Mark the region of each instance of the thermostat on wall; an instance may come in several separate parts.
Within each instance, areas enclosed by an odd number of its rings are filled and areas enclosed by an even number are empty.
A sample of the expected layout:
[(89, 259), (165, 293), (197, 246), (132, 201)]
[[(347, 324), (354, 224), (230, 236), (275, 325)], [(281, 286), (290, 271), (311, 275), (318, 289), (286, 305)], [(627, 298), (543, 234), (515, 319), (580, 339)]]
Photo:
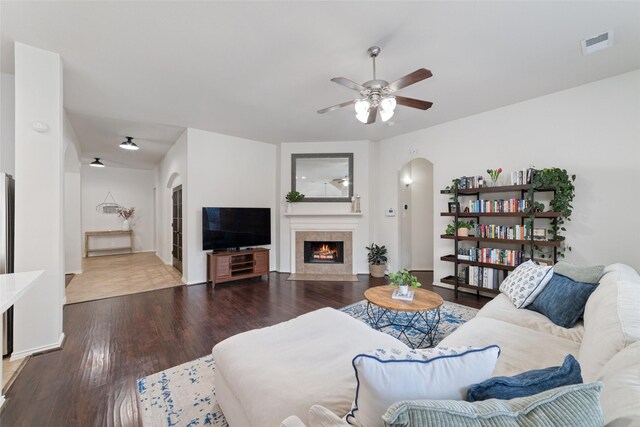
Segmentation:
[(388, 208), (386, 211), (386, 216), (389, 217), (395, 217), (396, 215), (396, 209), (394, 208)]

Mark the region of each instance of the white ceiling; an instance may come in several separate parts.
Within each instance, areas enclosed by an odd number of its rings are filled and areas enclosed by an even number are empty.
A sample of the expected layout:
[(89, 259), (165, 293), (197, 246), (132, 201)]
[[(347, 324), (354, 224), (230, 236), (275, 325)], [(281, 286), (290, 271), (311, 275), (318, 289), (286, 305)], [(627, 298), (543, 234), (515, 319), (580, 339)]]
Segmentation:
[[(359, 140), (379, 140), (640, 68), (640, 1), (566, 2), (372, 2), (360, 1), (346, 2), (124, 2), (2, 2), (2, 71), (13, 73), (13, 40), (61, 53), (64, 63), (65, 106), (80, 137), (83, 151), (106, 153), (105, 145), (119, 143), (125, 130), (107, 127), (113, 117), (126, 118), (130, 124), (161, 123), (169, 126), (163, 135), (148, 138), (165, 141), (175, 136), (179, 128), (191, 127), (268, 142)], [(339, 75), (361, 83), (371, 78), (371, 64), (365, 50), (375, 43), (383, 48), (378, 60), (378, 77), (392, 81), (423, 66), (430, 69), (435, 76), (403, 90), (399, 94), (434, 101), (434, 107), (426, 112), (398, 106), (392, 127), (380, 122), (366, 126), (356, 120), (351, 107), (318, 116), (316, 110), (354, 98), (356, 93), (329, 81)], [(579, 40), (607, 30), (615, 31), (615, 46), (587, 57), (581, 55)], [(148, 137), (127, 130), (133, 137)]]

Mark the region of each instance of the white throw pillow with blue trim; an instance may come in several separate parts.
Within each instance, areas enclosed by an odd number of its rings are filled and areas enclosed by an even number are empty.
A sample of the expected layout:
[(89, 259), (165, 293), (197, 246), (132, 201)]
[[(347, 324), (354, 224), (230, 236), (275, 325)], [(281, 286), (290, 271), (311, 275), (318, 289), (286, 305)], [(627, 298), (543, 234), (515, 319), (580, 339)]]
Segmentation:
[(500, 351), (499, 346), (494, 345), (483, 348), (462, 347), (454, 348), (440, 348), (421, 350), (380, 349), (355, 356), (352, 362), (355, 372), (357, 383), (356, 394), (352, 409), (345, 419), (352, 425), (369, 427), (384, 426), (382, 416), (391, 404), (401, 400), (442, 399), (464, 400), (469, 387), (490, 378), (495, 367)]
[(521, 264), (507, 276), (500, 286), (499, 290), (509, 298), (516, 308), (523, 308), (532, 303), (550, 281), (553, 274), (553, 266), (543, 265), (539, 265), (530, 260)]

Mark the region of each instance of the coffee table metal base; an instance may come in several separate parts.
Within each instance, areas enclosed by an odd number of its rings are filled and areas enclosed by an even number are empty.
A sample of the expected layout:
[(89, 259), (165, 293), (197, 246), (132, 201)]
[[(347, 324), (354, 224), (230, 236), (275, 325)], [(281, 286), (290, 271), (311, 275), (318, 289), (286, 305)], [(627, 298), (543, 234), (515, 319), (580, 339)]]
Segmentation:
[[(440, 320), (440, 308), (425, 311), (407, 312), (401, 312), (384, 308), (372, 303), (368, 301), (366, 311), (370, 322), (373, 328), (379, 331), (388, 327), (398, 328), (399, 333), (396, 338), (400, 339), (403, 335), (412, 349), (421, 348), (425, 340), (430, 344), (425, 347), (432, 347)], [(406, 333), (410, 331), (418, 332), (412, 340)], [(426, 326), (416, 326), (421, 319)]]

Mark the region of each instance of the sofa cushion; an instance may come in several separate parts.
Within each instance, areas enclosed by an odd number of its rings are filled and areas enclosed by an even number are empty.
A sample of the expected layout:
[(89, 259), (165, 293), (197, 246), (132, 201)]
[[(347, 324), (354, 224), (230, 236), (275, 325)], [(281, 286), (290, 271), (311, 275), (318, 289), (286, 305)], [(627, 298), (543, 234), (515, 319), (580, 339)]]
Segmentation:
[(484, 317), (476, 317), (461, 326), (452, 334), (442, 340), (438, 346), (449, 347), (457, 347), (469, 345), (476, 347), (483, 347), (494, 344), (501, 348), (501, 354), (496, 366), (493, 376), (510, 376), (534, 369), (539, 369), (562, 364), (567, 354), (578, 355), (580, 345), (576, 342), (502, 321)]
[(573, 280), (573, 281), (592, 284), (597, 284), (604, 274), (605, 266), (603, 265), (584, 267), (571, 264), (565, 261), (560, 261), (554, 265), (554, 274), (560, 274)]
[(504, 294), (499, 294), (494, 299), (489, 302), (477, 313), (476, 317), (487, 317), (520, 326), (530, 329), (550, 334), (565, 339), (580, 343), (584, 332), (584, 326), (581, 320), (572, 328), (564, 328), (555, 324), (544, 315), (534, 311), (516, 309)]
[(563, 386), (583, 383), (579, 364), (573, 356), (567, 355), (562, 365), (543, 369), (529, 371), (510, 377), (493, 377), (483, 382), (470, 387), (467, 394), (467, 401), (471, 402), (485, 400), (493, 398), (507, 400), (519, 397), (524, 397), (533, 395), (544, 391)]
[(496, 345), (482, 348), (461, 347), (457, 348), (439, 348), (424, 350), (413, 350), (381, 349), (356, 356), (353, 361), (357, 384), (353, 409), (346, 418), (350, 424), (367, 427), (384, 426), (382, 416), (390, 405), (399, 400), (414, 399), (464, 399), (469, 386), (488, 379), (493, 371), (499, 354), (499, 349)]
[(583, 315), (587, 301), (592, 292), (596, 289), (597, 284), (577, 282), (565, 276), (554, 273), (549, 283), (533, 302), (525, 308), (541, 313), (546, 316), (555, 324), (561, 327), (568, 328), (572, 328)]
[(544, 288), (550, 280), (553, 273), (553, 266), (539, 265), (530, 260), (521, 264), (514, 270), (507, 277), (501, 284), (499, 289), (503, 293), (508, 296), (511, 301), (516, 308), (523, 308), (530, 304)]
[(640, 425), (640, 340), (627, 347), (612, 357), (604, 366), (598, 376), (598, 380), (604, 382), (604, 387), (601, 397), (601, 403), (604, 415), (605, 423), (612, 426), (623, 426)]
[(615, 354), (630, 344), (640, 340), (640, 277), (628, 266), (618, 264), (613, 268), (606, 267), (607, 273), (603, 277), (600, 284), (588, 300), (585, 310), (584, 319), (585, 331), (578, 359), (580, 363), (585, 381), (592, 381), (596, 379), (599, 372), (606, 363)]
[(598, 399), (602, 387), (602, 383), (592, 383), (567, 386), (550, 390), (531, 396), (513, 399), (508, 401), (493, 399), (475, 402), (443, 400), (413, 401), (397, 402), (388, 409), (383, 418), (389, 427), (430, 426), (465, 426), (488, 427), (554, 427), (563, 426), (602, 427), (603, 418)]
[[(380, 347), (394, 347), (409, 350), (404, 344), (389, 335), (373, 330), (365, 324), (342, 312), (329, 308), (325, 308), (267, 328), (254, 330), (233, 336), (217, 344), (213, 349), (213, 355), (216, 362), (215, 382), (219, 404), (232, 425), (253, 426), (277, 426), (290, 415), (295, 415), (307, 424), (310, 406), (320, 404), (339, 416), (345, 415), (349, 410), (355, 394), (356, 383), (351, 361), (355, 355)], [(217, 387), (218, 377), (225, 383), (223, 388)]]

